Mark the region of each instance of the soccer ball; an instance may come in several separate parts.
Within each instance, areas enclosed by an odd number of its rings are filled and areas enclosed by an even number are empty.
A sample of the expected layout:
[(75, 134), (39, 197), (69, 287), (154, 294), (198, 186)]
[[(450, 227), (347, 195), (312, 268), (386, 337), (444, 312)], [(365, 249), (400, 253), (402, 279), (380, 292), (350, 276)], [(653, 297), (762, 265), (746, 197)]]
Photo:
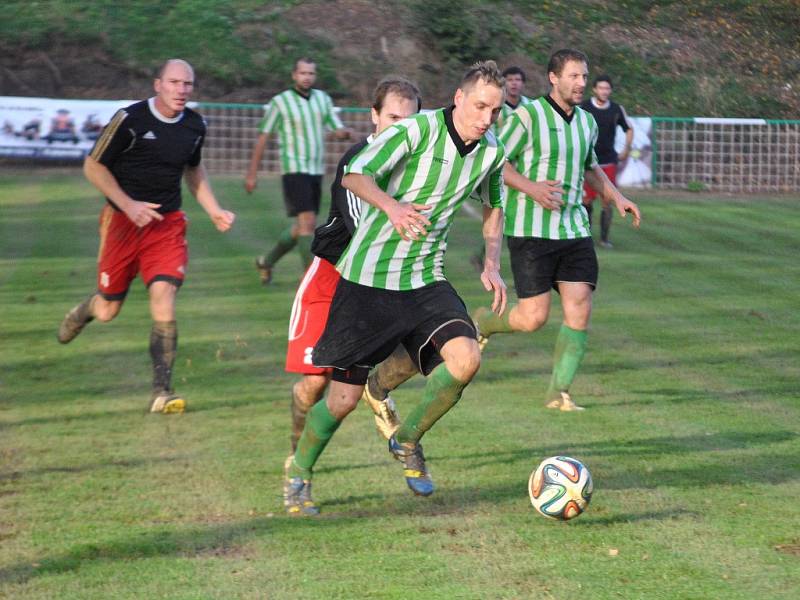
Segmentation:
[(586, 467), (578, 460), (564, 456), (556, 456), (545, 459), (530, 476), (528, 487), (530, 499), (533, 506), (543, 516), (554, 519), (567, 520), (577, 517), (586, 510), (591, 498), (593, 490), (593, 484), (591, 475)]

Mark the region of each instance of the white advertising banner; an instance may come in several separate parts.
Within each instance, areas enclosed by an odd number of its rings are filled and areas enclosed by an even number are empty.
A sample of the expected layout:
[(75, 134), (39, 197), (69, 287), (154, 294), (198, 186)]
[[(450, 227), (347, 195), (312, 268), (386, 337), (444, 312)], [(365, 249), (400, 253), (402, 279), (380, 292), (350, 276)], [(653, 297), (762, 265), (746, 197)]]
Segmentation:
[(25, 97), (0, 97), (0, 157), (10, 157), (49, 160), (82, 160), (92, 147), (104, 126), (118, 109), (133, 104), (128, 100), (67, 100)]

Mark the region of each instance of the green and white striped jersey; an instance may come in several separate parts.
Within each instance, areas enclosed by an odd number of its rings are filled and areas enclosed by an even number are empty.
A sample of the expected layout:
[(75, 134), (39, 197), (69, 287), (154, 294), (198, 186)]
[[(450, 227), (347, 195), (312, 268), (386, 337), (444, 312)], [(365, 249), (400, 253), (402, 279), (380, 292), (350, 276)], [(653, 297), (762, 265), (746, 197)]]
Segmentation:
[(576, 239), (590, 236), (588, 216), (582, 203), (584, 172), (597, 164), (594, 147), (599, 131), (592, 114), (576, 106), (570, 119), (548, 96), (538, 98), (513, 113), (500, 134), (509, 160), (518, 171), (533, 181), (554, 180), (562, 181), (564, 206), (559, 210), (547, 210), (520, 192), (509, 188), (506, 202), (504, 232), (506, 236), (551, 239)]
[(273, 133), (277, 131), (280, 151), (281, 173), (301, 173), (315, 175), (324, 175), (324, 128), (337, 129), (344, 127), (336, 113), (330, 96), (321, 90), (312, 89), (308, 99), (292, 88), (275, 96), (265, 107), (265, 113), (259, 127), (262, 133)]
[(493, 126), (495, 132), (498, 137), (504, 125), (508, 120), (513, 112), (519, 107), (532, 103), (533, 99), (520, 94), (520, 100), (516, 107), (511, 106), (508, 101), (504, 102), (497, 120)]
[(444, 279), (444, 260), (448, 234), (456, 212), (466, 197), (473, 196), (490, 207), (501, 208), (503, 201), (502, 169), (506, 158), (502, 146), (490, 131), (476, 142), (466, 145), (457, 134), (452, 119), (452, 107), (418, 114), (389, 127), (359, 153), (345, 168), (345, 172), (372, 176), (379, 187), (401, 203), (423, 204), (432, 207), (423, 212), (431, 223), (426, 236), (418, 241), (406, 241), (398, 234), (384, 212), (366, 203), (350, 244), (343, 254), (337, 266), (343, 277), (352, 282), (371, 287), (403, 291), (417, 289)]

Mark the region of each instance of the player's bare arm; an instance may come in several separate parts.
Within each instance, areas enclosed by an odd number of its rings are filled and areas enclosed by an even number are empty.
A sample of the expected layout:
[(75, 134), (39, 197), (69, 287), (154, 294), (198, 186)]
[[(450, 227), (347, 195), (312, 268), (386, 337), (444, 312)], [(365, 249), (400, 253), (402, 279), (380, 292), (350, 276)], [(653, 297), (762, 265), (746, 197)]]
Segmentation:
[(352, 129), (348, 127), (343, 127), (334, 130), (331, 135), (337, 140), (348, 140), (353, 139), (354, 133)]
[(159, 221), (163, 220), (163, 216), (156, 211), (160, 204), (138, 201), (133, 199), (123, 191), (113, 174), (107, 167), (88, 155), (85, 160), (83, 169), (86, 177), (96, 188), (116, 206), (125, 213), (128, 218), (139, 227), (143, 227), (155, 220)]
[(212, 190), (205, 168), (202, 163), (195, 167), (187, 167), (184, 171), (184, 176), (191, 193), (193, 194), (198, 202), (208, 215), (217, 229), (222, 232), (228, 231), (233, 224), (235, 217), (234, 213), (221, 208)]
[(486, 291), (495, 293), (491, 307), (492, 311), (500, 315), (504, 313), (507, 302), (507, 287), (500, 274), (500, 256), (503, 234), (503, 209), (483, 206), (483, 235), (485, 242), (485, 249), (484, 268), (480, 277)]
[(539, 181), (532, 181), (527, 177), (518, 172), (510, 163), (506, 162), (503, 171), (503, 177), (506, 185), (525, 194), (544, 208), (552, 210), (560, 208), (564, 204), (562, 199), (563, 189), (560, 181), (553, 180)]
[(267, 144), (269, 135), (266, 133), (261, 133), (258, 138), (254, 146), (245, 180), (245, 189), (248, 193), (252, 193), (257, 186), (257, 173), (265, 148)]
[(371, 177), (361, 174), (351, 173), (342, 177), (342, 186), (351, 191), (358, 197), (386, 213), (395, 229), (404, 240), (416, 240), (427, 234), (427, 227), (432, 224), (422, 212), (431, 208), (427, 205), (401, 203), (379, 188)]
[(641, 216), (638, 206), (624, 196), (608, 178), (604, 172), (598, 165), (593, 168), (585, 171), (585, 180), (596, 190), (600, 190), (599, 194), (604, 201), (613, 201), (623, 219), (627, 213), (633, 214), (633, 226), (638, 228), (640, 226)]
[(628, 157), (633, 143), (634, 132), (633, 127), (629, 126), (628, 130), (625, 133), (626, 138), (625, 145), (622, 151), (618, 156), (618, 160), (621, 162), (625, 161)]

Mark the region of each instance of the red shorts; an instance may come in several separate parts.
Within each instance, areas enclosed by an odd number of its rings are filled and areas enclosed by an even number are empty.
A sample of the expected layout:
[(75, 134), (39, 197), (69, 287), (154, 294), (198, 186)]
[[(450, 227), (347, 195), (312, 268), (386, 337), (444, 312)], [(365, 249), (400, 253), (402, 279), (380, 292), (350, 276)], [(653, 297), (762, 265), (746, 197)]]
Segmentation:
[(340, 276), (333, 264), (316, 256), (308, 269), (297, 291), (292, 308), (289, 327), (288, 344), (285, 371), (304, 374), (327, 374), (332, 369), (313, 367), (311, 359), (311, 354), (325, 327), (330, 307)]
[(182, 210), (165, 213), (163, 221), (154, 221), (142, 228), (136, 226), (125, 214), (106, 205), (100, 213), (100, 247), (98, 259), (98, 291), (105, 300), (124, 300), (131, 283), (139, 272), (148, 288), (154, 281), (167, 281), (179, 287), (183, 281), (188, 258), (188, 250), (185, 238), (187, 218)]
[[(598, 193), (584, 181), (584, 189), (583, 204), (587, 205), (592, 203)], [(617, 165), (612, 163), (613, 164), (600, 165), (612, 184), (616, 185), (616, 181)]]

